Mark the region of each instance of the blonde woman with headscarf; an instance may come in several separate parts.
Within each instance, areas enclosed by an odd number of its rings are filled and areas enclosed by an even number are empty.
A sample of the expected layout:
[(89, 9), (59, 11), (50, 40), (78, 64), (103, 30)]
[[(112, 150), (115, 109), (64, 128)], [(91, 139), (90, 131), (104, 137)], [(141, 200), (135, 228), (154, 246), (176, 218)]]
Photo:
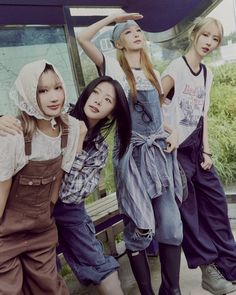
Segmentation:
[(13, 295), (20, 294), (43, 294), (60, 295), (69, 294), (67, 287), (57, 272), (55, 248), (58, 240), (56, 226), (51, 214), (52, 207), (56, 200), (63, 170), (69, 172), (82, 140), (79, 136), (80, 125), (76, 119), (61, 114), (65, 103), (66, 94), (62, 78), (54, 66), (42, 59), (24, 66), (20, 72), (11, 91), (10, 95), (14, 100), (21, 112), (19, 118), (22, 123), (23, 130), (21, 134), (13, 135), (9, 134), (1, 138), (0, 153), (0, 258), (0, 294), (9, 294)]

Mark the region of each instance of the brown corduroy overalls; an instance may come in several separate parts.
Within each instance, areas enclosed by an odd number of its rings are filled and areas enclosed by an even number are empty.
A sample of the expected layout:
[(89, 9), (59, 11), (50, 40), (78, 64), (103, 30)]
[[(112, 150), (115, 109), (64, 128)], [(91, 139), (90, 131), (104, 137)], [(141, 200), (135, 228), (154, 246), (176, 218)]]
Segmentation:
[[(31, 161), (25, 166), (14, 176), (10, 192), (4, 213), (0, 223), (0, 295), (68, 295), (69, 292), (64, 282), (57, 272), (56, 263), (56, 254), (55, 250), (58, 239), (56, 226), (54, 220), (51, 216), (50, 207), (51, 196), (56, 182), (61, 181), (61, 170), (62, 154), (54, 159), (43, 161)], [(62, 133), (61, 148), (65, 147), (67, 143), (68, 130), (64, 128)], [(26, 155), (31, 155), (31, 140), (25, 141), (25, 151)]]

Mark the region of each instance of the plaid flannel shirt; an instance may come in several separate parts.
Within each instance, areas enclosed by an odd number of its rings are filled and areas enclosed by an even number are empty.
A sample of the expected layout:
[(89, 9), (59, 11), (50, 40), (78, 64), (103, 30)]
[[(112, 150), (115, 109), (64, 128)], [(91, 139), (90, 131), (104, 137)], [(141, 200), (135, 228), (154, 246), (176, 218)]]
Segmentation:
[(101, 139), (101, 135), (98, 135), (93, 144), (88, 151), (83, 150), (80, 154), (76, 156), (71, 169), (69, 173), (66, 172), (63, 179), (59, 194), (61, 201), (65, 203), (79, 203), (89, 195), (94, 190), (97, 185), (99, 181), (100, 175), (102, 169), (105, 165), (108, 153), (108, 144), (104, 141), (98, 144), (97, 140)]

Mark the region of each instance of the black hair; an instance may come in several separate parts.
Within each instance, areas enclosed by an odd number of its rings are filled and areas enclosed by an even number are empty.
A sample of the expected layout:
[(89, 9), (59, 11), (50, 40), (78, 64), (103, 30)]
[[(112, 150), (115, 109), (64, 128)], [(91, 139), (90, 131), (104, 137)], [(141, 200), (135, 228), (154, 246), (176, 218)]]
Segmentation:
[[(123, 89), (119, 83), (119, 82), (115, 80), (108, 76), (102, 76), (95, 79), (88, 84), (83, 91), (74, 107), (70, 113), (70, 115), (80, 120), (84, 121), (86, 125), (89, 130), (87, 140), (88, 142), (95, 139), (100, 132), (102, 135), (102, 141), (107, 137), (116, 122), (116, 131), (118, 138), (119, 145), (118, 152), (118, 157), (122, 158), (130, 142), (131, 134), (131, 118), (127, 99)], [(103, 82), (107, 82), (113, 85), (115, 91), (116, 97), (116, 101), (115, 106), (111, 114), (110, 119), (107, 117), (99, 121), (94, 127), (89, 129), (88, 119), (84, 111), (84, 107), (89, 97), (94, 90), (98, 84)]]

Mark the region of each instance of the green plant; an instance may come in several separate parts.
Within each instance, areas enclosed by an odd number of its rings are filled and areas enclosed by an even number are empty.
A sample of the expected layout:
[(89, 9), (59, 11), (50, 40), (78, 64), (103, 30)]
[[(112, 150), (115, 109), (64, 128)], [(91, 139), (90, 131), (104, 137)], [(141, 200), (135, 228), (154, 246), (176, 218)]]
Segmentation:
[(214, 78), (214, 84), (217, 85), (224, 85), (229, 86), (236, 87), (236, 64), (234, 63), (228, 63), (221, 66), (213, 68)]
[(209, 112), (209, 138), (211, 149), (214, 155), (213, 160), (222, 181), (226, 184), (228, 184), (236, 181), (236, 125), (235, 121), (236, 115), (236, 64), (229, 65), (227, 64), (213, 69), (215, 75), (213, 88), (211, 94), (211, 104)]
[(61, 276), (64, 277), (67, 275), (72, 273), (71, 269), (67, 263), (65, 263), (62, 267), (61, 271), (60, 272)]
[(113, 166), (112, 159), (112, 154), (114, 138), (114, 129), (109, 135), (107, 138), (107, 141), (109, 145), (109, 151), (107, 163), (105, 169), (105, 183), (107, 194), (109, 194), (115, 191), (116, 190), (114, 180)]

